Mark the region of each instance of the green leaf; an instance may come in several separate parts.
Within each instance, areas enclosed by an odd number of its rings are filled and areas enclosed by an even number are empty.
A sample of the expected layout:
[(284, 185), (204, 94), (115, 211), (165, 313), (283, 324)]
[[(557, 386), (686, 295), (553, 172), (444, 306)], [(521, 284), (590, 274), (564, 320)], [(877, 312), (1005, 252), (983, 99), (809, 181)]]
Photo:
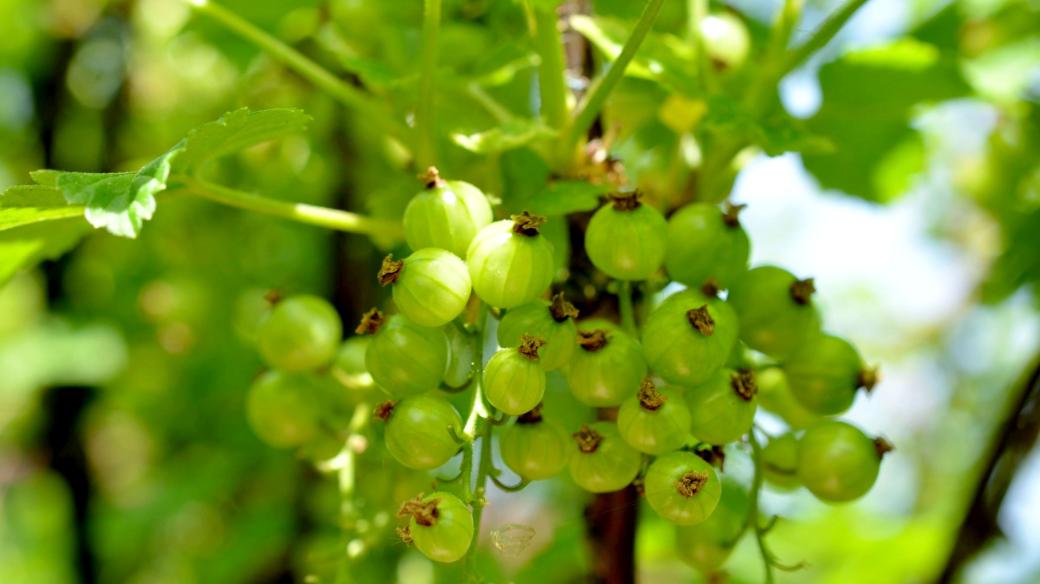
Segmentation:
[(225, 114), (215, 121), (207, 123), (190, 132), (185, 139), (164, 156), (171, 157), (173, 152), (180, 151), (176, 158), (176, 171), (181, 172), (188, 172), (206, 161), (237, 152), (258, 144), (303, 131), (312, 118), (299, 109), (279, 108), (253, 111), (248, 108), (242, 108)]
[(555, 137), (557, 132), (538, 121), (518, 119), (505, 122), (501, 126), (473, 134), (452, 134), (452, 140), (460, 146), (472, 152), (484, 154), (495, 153), (518, 148), (540, 141)]
[(84, 210), (82, 206), (68, 206), (60, 190), (52, 187), (36, 185), (20, 185), (11, 187), (0, 193), (0, 232), (32, 224), (43, 222), (83, 216)]
[(44, 260), (56, 258), (72, 248), (89, 229), (89, 225), (75, 217), (45, 222), (25, 224), (19, 227), (0, 230), (0, 286), (21, 270), (32, 266)]
[[(910, 124), (917, 106), (959, 97), (969, 93), (969, 87), (961, 75), (956, 60), (932, 45), (915, 39), (907, 38), (884, 45), (853, 51), (822, 67), (819, 74), (823, 99), (820, 111), (806, 123), (807, 132), (831, 143), (828, 149), (805, 152), (802, 160), (824, 189), (836, 189), (868, 200), (883, 201), (899, 194), (894, 187), (906, 186), (912, 176), (921, 170), (925, 157), (916, 154), (913, 146), (916, 134)], [(897, 147), (904, 148), (903, 153), (889, 154)]]
[(548, 216), (561, 216), (578, 212), (589, 211), (599, 206), (599, 198), (612, 190), (606, 185), (598, 185), (582, 181), (559, 181), (548, 184), (548, 188), (537, 191), (514, 202), (519, 208), (536, 214)]
[(66, 172), (49, 170), (32, 172), (31, 176), (39, 184), (58, 188), (64, 195), (67, 202), (72, 205), (82, 205), (86, 207), (85, 215), (88, 222), (96, 228), (103, 228), (116, 235), (133, 238), (139, 233), (144, 221), (152, 218), (156, 205), (154, 194), (165, 187), (165, 183), (158, 183), (157, 177), (142, 173), (153, 167), (154, 161), (139, 173), (96, 173)]

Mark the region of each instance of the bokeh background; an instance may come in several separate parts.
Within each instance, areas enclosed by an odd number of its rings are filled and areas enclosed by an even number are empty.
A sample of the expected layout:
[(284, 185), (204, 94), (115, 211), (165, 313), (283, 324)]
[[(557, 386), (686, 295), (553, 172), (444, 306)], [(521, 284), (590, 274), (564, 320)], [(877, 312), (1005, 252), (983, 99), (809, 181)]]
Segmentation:
[[(837, 155), (754, 155), (739, 174), (732, 198), (749, 205), (743, 219), (753, 239), (753, 263), (781, 263), (799, 275), (814, 275), (829, 329), (854, 340), (884, 378), (870, 397), (862, 396), (847, 417), (897, 444), (870, 496), (852, 505), (830, 508), (804, 493), (766, 493), (766, 509), (784, 516), (770, 538), (781, 559), (808, 563), (803, 571), (778, 576), (781, 582), (910, 583), (935, 581), (951, 561), (960, 568), (952, 581), (991, 584), (1040, 582), (1040, 454), (1033, 448), (1040, 422), (1037, 374), (1040, 327), (1040, 2), (1025, 0), (871, 0), (828, 47), (782, 82), (781, 95), (786, 110), (837, 140)], [(261, 444), (244, 421), (244, 393), (262, 365), (249, 343), (252, 319), (266, 289), (317, 293), (332, 299), (348, 324), (380, 298), (372, 277), (381, 253), (371, 242), (171, 195), (137, 241), (91, 233), (71, 253), (15, 275), (0, 290), (0, 583), (150, 583), (305, 581), (426, 582), (436, 578), (431, 564), (393, 538), (392, 509), (429, 483), (375, 452), (356, 471), (362, 512), (344, 520), (335, 473)], [(218, 168), (222, 180), (273, 196), (393, 216), (416, 188), (394, 150), (371, 127), (237, 37), (192, 14), (181, 0), (0, 0), (0, 186), (26, 182), (28, 171), (44, 167), (89, 171), (136, 168), (177, 141), (189, 129), (239, 106), (300, 106), (316, 118), (307, 134), (250, 150)], [(359, 0), (252, 2), (226, 1), (239, 14), (392, 102), (406, 102), (413, 88), (421, 3)], [(584, 571), (582, 494), (562, 480), (513, 494), (491, 493), (480, 560), (493, 581), (575, 582)], [(509, 38), (525, 34), (511, 0), (446, 1), (443, 60), (457, 74), (443, 84), (473, 100), (472, 82), (516, 112), (531, 111), (533, 69)], [(662, 169), (697, 163), (683, 148), (682, 130), (657, 121), (658, 133), (619, 137), (615, 148), (635, 180), (652, 189)], [(675, 555), (672, 528), (645, 512), (637, 541), (642, 581), (701, 582)], [(901, 75), (841, 77), (848, 54), (881, 46), (900, 53)], [(469, 152), (449, 162), (458, 175), (508, 198), (508, 186), (484, 157)], [(645, 80), (625, 80), (612, 107), (652, 115), (666, 102)], [(489, 125), (494, 118), (462, 98), (444, 100), (443, 122), (465, 134)], [(727, 565), (733, 582), (758, 582), (761, 568), (752, 540), (744, 539)], [(758, 37), (780, 1), (731, 1)], [(838, 3), (808, 0), (795, 38), (810, 31)], [(659, 34), (682, 28), (684, 3), (675, 0), (661, 16)], [(628, 18), (637, 2), (588, 2), (597, 14)], [(496, 151), (495, 164), (523, 169), (522, 155)], [(964, 537), (980, 552), (969, 556), (953, 550)], [(916, 78), (904, 101), (885, 97)], [(737, 451), (731, 464), (738, 475), (748, 469)], [(994, 470), (994, 449), (1009, 435)], [(977, 504), (980, 480), (990, 487)]]

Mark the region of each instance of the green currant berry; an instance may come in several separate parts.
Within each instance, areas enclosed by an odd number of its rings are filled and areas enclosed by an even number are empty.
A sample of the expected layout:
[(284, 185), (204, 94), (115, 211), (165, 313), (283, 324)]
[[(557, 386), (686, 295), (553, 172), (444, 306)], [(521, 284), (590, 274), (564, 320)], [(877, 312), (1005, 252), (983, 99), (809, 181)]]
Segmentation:
[(797, 347), (790, 355), (783, 366), (792, 395), (809, 411), (823, 415), (835, 415), (843, 412), (851, 406), (859, 388), (872, 389), (876, 379), (876, 373), (865, 368), (856, 349), (844, 339), (828, 335), (819, 335)]
[(403, 220), (406, 240), (411, 249), (438, 248), (447, 250), (460, 257), (464, 257), (471, 242), (477, 233), (492, 222), (493, 216), (491, 206), (483, 192), (471, 184), (461, 181), (446, 181), (441, 178), (436, 168), (430, 167), (424, 176), (425, 190), (415, 195), (406, 207)]
[(691, 420), (688, 407), (679, 393), (659, 391), (650, 378), (645, 378), (641, 384), (638, 394), (628, 398), (622, 404), (618, 412), (617, 425), (622, 436), (629, 445), (643, 452), (656, 455), (680, 448), (688, 438)]
[(759, 391), (758, 397), (761, 407), (779, 416), (793, 429), (803, 429), (817, 422), (820, 416), (804, 407), (792, 394), (783, 370), (779, 367), (770, 367), (757, 372), (756, 380)]
[(701, 36), (709, 58), (715, 71), (724, 72), (740, 68), (746, 61), (750, 51), (751, 41), (747, 28), (741, 19), (735, 15), (727, 12), (708, 15), (701, 19), (699, 27)]
[(697, 385), (709, 379), (711, 375), (724, 365), (735, 345), (739, 328), (736, 316), (727, 303), (717, 298), (710, 298), (696, 291), (686, 290), (669, 296), (651, 313), (645, 324), (642, 337), (644, 352), (651, 369), (670, 383), (685, 386)]
[(384, 437), (387, 448), (393, 457), (404, 466), (414, 469), (425, 470), (435, 468), (445, 463), (456, 454), (460, 446), (452, 432), (462, 433), (463, 423), (458, 413), (447, 400), (430, 394), (422, 394), (394, 402), (385, 402), (378, 407), (376, 413), (377, 417), (386, 421)]
[(384, 259), (378, 277), (381, 286), (393, 285), (393, 301), (402, 314), (420, 326), (437, 327), (447, 324), (462, 313), (470, 296), (471, 284), (469, 273), (464, 262), (453, 254), (443, 249), (425, 248), (415, 252), (403, 260), (395, 260), (389, 255)]
[(728, 289), (746, 272), (750, 250), (749, 238), (741, 226), (737, 216), (743, 205), (728, 204), (725, 212), (719, 210), (717, 206), (704, 203), (686, 205), (669, 218), (667, 231), (668, 243), (665, 265), (669, 275), (672, 279), (692, 288), (704, 289), (709, 296), (714, 296), (718, 289)]
[(366, 366), (376, 383), (393, 396), (408, 396), (434, 389), (439, 385), (447, 369), (449, 356), (448, 342), (442, 330), (417, 325), (401, 315), (395, 315), (386, 320), (378, 309), (371, 309), (364, 317), (356, 330), (360, 334), (373, 334), (365, 358)]
[(421, 495), (403, 505), (398, 513), (398, 517), (409, 517), (407, 532), (402, 532), (402, 536), (414, 543), (417, 549), (428, 558), (437, 562), (448, 563), (458, 561), (466, 555), (473, 537), (474, 527), (472, 512), (461, 499), (450, 493), (438, 491), (425, 496)]
[(750, 498), (745, 488), (733, 479), (726, 477), (722, 479), (721, 498), (715, 510), (704, 522), (691, 526), (678, 526), (676, 532), (676, 546), (679, 557), (692, 566), (706, 573), (716, 572), (724, 563), (743, 532), (750, 503)]
[(757, 390), (754, 374), (749, 370), (736, 371), (723, 369), (716, 372), (707, 382), (693, 387), (687, 392), (686, 399), (691, 415), (691, 430), (694, 436), (702, 441), (719, 445), (738, 440), (751, 429), (757, 405), (755, 397)]
[(642, 460), (642, 455), (623, 440), (614, 424), (607, 422), (596, 422), (590, 425), (585, 425), (573, 436), (577, 446), (570, 457), (569, 468), (571, 477), (578, 486), (593, 493), (600, 493), (617, 491), (629, 485), (638, 475)]
[(573, 319), (578, 315), (577, 309), (559, 293), (553, 296), (551, 303), (540, 300), (520, 306), (507, 312), (499, 323), (497, 334), (499, 345), (503, 347), (514, 347), (519, 345), (521, 336), (526, 335), (543, 339), (546, 344), (539, 350), (540, 364), (547, 371), (561, 368), (570, 360), (577, 346), (577, 329)]
[(596, 407), (608, 407), (620, 405), (638, 386), (648, 370), (642, 352), (637, 341), (617, 328), (594, 322), (584, 322), (579, 325), (578, 344), (570, 363), (564, 370), (565, 377), (573, 395), (584, 404)]
[(550, 478), (558, 474), (566, 467), (570, 450), (569, 438), (565, 432), (557, 423), (542, 419), (540, 406), (518, 417), (516, 423), (506, 428), (501, 435), (499, 442), (502, 459), (511, 470), (526, 480), (538, 480)]
[(721, 486), (719, 478), (713, 467), (695, 454), (683, 451), (676, 451), (659, 456), (648, 468), (644, 482), (646, 500), (654, 511), (667, 520), (680, 525), (692, 525), (702, 522), (710, 516), (718, 504), (721, 496)]
[(585, 248), (589, 258), (595, 267), (612, 278), (623, 280), (645, 280), (659, 269), (663, 263), (667, 244), (666, 237), (666, 221), (658, 210), (640, 202), (641, 195), (637, 193), (611, 196), (611, 203), (600, 208), (589, 221), (585, 236)]
[(798, 447), (798, 440), (792, 432), (788, 432), (777, 437), (771, 439), (763, 449), (761, 455), (762, 468), (765, 479), (768, 483), (779, 490), (788, 491), (797, 489), (800, 485), (797, 473)]
[(445, 391), (460, 390), (466, 388), (474, 373), (474, 367), (477, 356), (477, 344), (481, 340), (475, 335), (470, 333), (455, 325), (448, 325), (442, 329), (448, 341), (449, 347), (449, 361), (447, 370), (442, 379)]
[(374, 383), (372, 377), (368, 372), (365, 363), (366, 356), (371, 339), (364, 336), (355, 336), (347, 339), (342, 343), (337, 353), (330, 371), (333, 378), (346, 388), (356, 391), (362, 391), (371, 388)]
[(315, 437), (319, 431), (319, 416), (314, 404), (316, 382), (309, 374), (289, 373), (273, 370), (264, 373), (253, 382), (248, 393), (246, 407), (247, 418), (254, 431), (264, 442), (274, 447), (285, 448), (301, 445)]
[(544, 394), (546, 385), (546, 373), (539, 364), (539, 349), (544, 342), (540, 339), (524, 335), (518, 348), (503, 348), (496, 352), (487, 363), (484, 372), (484, 390), (489, 403), (496, 408), (509, 415), (518, 415), (530, 411), (540, 403)]
[(856, 427), (844, 422), (835, 420), (823, 420), (807, 430), (798, 443), (797, 474), (800, 481), (819, 499), (829, 502), (847, 502), (863, 496), (871, 489), (878, 475), (881, 460), (885, 453), (891, 450), (891, 445), (883, 439), (871, 439)]
[(482, 229), (473, 240), (467, 252), (466, 261), (475, 291), (481, 299), (492, 306), (509, 309), (535, 300), (552, 282), (554, 271), (553, 246), (538, 232), (545, 219), (525, 213), (513, 216), (512, 220), (498, 221)]
[(303, 295), (279, 301), (269, 315), (261, 324), (258, 333), (258, 348), (268, 366), (288, 371), (314, 370), (327, 364), (334, 358), (342, 336), (342, 324), (336, 311), (326, 300), (315, 296)]
[(820, 318), (811, 298), (814, 289), (812, 279), (800, 280), (782, 268), (770, 266), (761, 266), (748, 271), (729, 292), (728, 301), (740, 318), (740, 336), (749, 347), (777, 358), (784, 358), (800, 345), (820, 332)]

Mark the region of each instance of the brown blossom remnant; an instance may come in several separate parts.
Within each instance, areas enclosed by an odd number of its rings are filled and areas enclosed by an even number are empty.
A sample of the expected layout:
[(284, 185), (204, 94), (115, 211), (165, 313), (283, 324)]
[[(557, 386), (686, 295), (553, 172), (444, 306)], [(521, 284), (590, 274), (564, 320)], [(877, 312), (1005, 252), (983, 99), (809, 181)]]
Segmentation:
[(690, 325), (704, 336), (709, 336), (713, 335), (715, 322), (709, 312), (706, 304), (697, 308), (687, 311), (686, 315)]
[(601, 435), (587, 425), (582, 425), (579, 431), (571, 435), (577, 443), (580, 450), (584, 453), (592, 453), (596, 451), (603, 439)]
[(731, 386), (737, 395), (745, 401), (750, 401), (756, 394), (758, 390), (754, 374), (751, 369), (740, 369), (731, 374)]
[(857, 386), (862, 388), (869, 393), (875, 386), (879, 380), (879, 369), (876, 367), (871, 368), (865, 367), (858, 372), (857, 381)]
[(680, 476), (676, 484), (676, 489), (680, 495), (687, 497), (691, 497), (697, 494), (704, 486), (708, 481), (708, 476), (705, 472), (689, 471)]
[(540, 403), (531, 410), (519, 416), (516, 421), (517, 424), (536, 424), (542, 422), (543, 418), (541, 413), (543, 405), (544, 404)]
[(395, 529), (396, 533), (403, 543), (408, 544), (413, 544), (413, 539), (411, 535), (409, 526), (405, 525), (404, 527), (399, 526)]
[(717, 298), (721, 290), (721, 287), (715, 277), (710, 277), (701, 285), (701, 290), (704, 295), (710, 298)]
[(374, 410), (374, 417), (379, 420), (384, 421), (388, 420), (391, 415), (396, 404), (395, 400), (386, 400), (377, 405)]
[(375, 334), (382, 326), (386, 320), (384, 314), (378, 308), (374, 307), (364, 313), (360, 322), (355, 329), (355, 334)]
[(522, 211), (520, 214), (512, 215), (510, 219), (514, 222), (513, 229), (514, 233), (530, 237), (538, 236), (540, 232), (538, 229), (548, 221), (544, 216), (535, 215), (531, 214), (527, 211)]
[(426, 527), (434, 526), (439, 516), (439, 511), (437, 507), (441, 498), (434, 498), (427, 501), (423, 501), (423, 494), (419, 493), (414, 499), (404, 502), (397, 513), (398, 518), (413, 518), (417, 524)]
[(642, 380), (637, 396), (640, 406), (649, 411), (655, 411), (662, 407), (668, 398), (658, 390), (649, 376)]
[(617, 211), (624, 212), (632, 211), (641, 206), (642, 193), (639, 190), (627, 193), (613, 193), (608, 196), (613, 205), (613, 209)]
[(609, 340), (606, 331), (599, 329), (589, 331), (578, 331), (578, 343), (581, 348), (590, 352), (595, 352), (601, 349), (607, 345)]
[(722, 216), (724, 223), (731, 228), (740, 228), (739, 213), (748, 206), (745, 204), (734, 204), (730, 202), (726, 202)]
[(883, 458), (886, 454), (894, 450), (894, 445), (886, 439), (882, 437), (878, 437), (873, 441), (875, 449), (879, 458)]
[(404, 262), (400, 260), (394, 260), (391, 253), (383, 259), (381, 267), (377, 275), (377, 279), (380, 285), (385, 287), (397, 281), (404, 266)]
[(438, 170), (435, 166), (429, 166), (418, 178), (422, 181), (426, 189), (432, 189), (445, 186), (446, 182), (441, 177)]
[(280, 290), (276, 289), (271, 289), (265, 293), (264, 298), (268, 305), (273, 307), (279, 303), (284, 299), (284, 295)]
[(566, 300), (563, 292), (559, 292), (552, 296), (549, 310), (553, 319), (559, 323), (565, 322), (568, 318), (575, 319), (579, 316), (579, 310), (571, 303)]
[(801, 280), (796, 280), (790, 287), (790, 293), (793, 300), (800, 305), (808, 305), (811, 301), (812, 294), (816, 291), (813, 278), (808, 278)]
[(523, 334), (521, 337), (521, 343), (517, 350), (519, 354), (528, 359), (534, 361), (538, 361), (540, 348), (547, 343), (539, 337)]
[(713, 445), (702, 443), (695, 448), (694, 453), (706, 462), (714, 466), (718, 467), (720, 471), (724, 470), (725, 456), (724, 448), (720, 445)]

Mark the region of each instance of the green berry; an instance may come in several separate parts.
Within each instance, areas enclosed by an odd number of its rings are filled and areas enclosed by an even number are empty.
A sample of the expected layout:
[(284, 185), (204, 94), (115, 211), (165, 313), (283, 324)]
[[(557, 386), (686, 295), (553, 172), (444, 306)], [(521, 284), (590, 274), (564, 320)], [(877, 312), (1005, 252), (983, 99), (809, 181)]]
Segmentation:
[(679, 557), (692, 566), (706, 573), (714, 573), (723, 565), (744, 530), (751, 499), (746, 489), (732, 478), (727, 477), (722, 479), (721, 498), (715, 510), (704, 522), (691, 526), (678, 526), (676, 532), (676, 547)]
[(491, 206), (483, 192), (471, 184), (461, 181), (445, 181), (439, 175), (436, 168), (430, 167), (424, 176), (425, 189), (412, 198), (405, 210), (403, 221), (407, 244), (414, 250), (426, 248), (442, 248), (460, 257), (465, 256), (468, 247), (477, 233), (492, 222), (493, 216)]
[(371, 338), (363, 336), (355, 336), (346, 339), (341, 345), (333, 362), (330, 372), (334, 379), (344, 386), (351, 390), (358, 391), (366, 390), (372, 387), (374, 383), (372, 377), (368, 372), (365, 362), (367, 353)]
[(485, 366), (484, 375), (484, 388), (489, 404), (509, 415), (520, 415), (533, 409), (541, 402), (546, 386), (546, 373), (539, 364), (539, 348), (543, 345), (543, 340), (525, 335), (519, 348), (502, 348), (494, 354)]
[(577, 328), (574, 322), (577, 312), (573, 305), (566, 301), (561, 293), (554, 296), (551, 303), (540, 299), (508, 311), (499, 323), (497, 334), (499, 345), (503, 347), (519, 347), (521, 336), (526, 335), (543, 339), (546, 344), (539, 350), (540, 364), (547, 371), (561, 368), (570, 360), (577, 347)]
[(525, 212), (508, 220), (495, 222), (482, 229), (473, 240), (467, 252), (466, 259), (474, 290), (481, 299), (492, 306), (509, 309), (531, 302), (540, 296), (551, 283), (554, 273), (553, 247), (539, 231), (539, 226), (545, 222), (544, 218), (530, 215)]
[(622, 436), (629, 445), (643, 452), (656, 455), (681, 448), (689, 436), (690, 420), (689, 411), (685, 402), (679, 393), (660, 391), (650, 379), (646, 377), (643, 381), (637, 394), (630, 397), (623, 402), (618, 412), (617, 425)]
[(432, 560), (443, 563), (450, 563), (462, 559), (468, 551), (474, 532), (474, 524), (471, 510), (457, 497), (450, 493), (437, 491), (425, 496), (421, 495), (403, 505), (397, 516), (409, 518), (407, 531), (403, 533), (423, 555)]
[(387, 448), (393, 457), (404, 466), (414, 469), (425, 470), (435, 468), (445, 463), (457, 453), (460, 447), (452, 433), (461, 434), (463, 423), (458, 413), (447, 400), (430, 394), (424, 394), (403, 399), (397, 402), (386, 402), (377, 409), (376, 416), (386, 421), (384, 437)]
[(578, 344), (570, 363), (564, 370), (565, 377), (573, 395), (584, 404), (596, 407), (609, 407), (619, 405), (637, 389), (647, 370), (642, 351), (637, 341), (614, 326), (599, 322), (586, 321), (579, 325)]
[(691, 416), (691, 430), (694, 436), (702, 441), (718, 445), (724, 444), (738, 440), (751, 429), (757, 405), (756, 395), (757, 389), (754, 374), (749, 370), (733, 371), (726, 368), (714, 373), (707, 382), (690, 388), (686, 396)]
[(771, 439), (763, 449), (761, 455), (762, 468), (765, 479), (768, 483), (779, 490), (790, 491), (798, 488), (800, 484), (797, 474), (798, 446), (798, 440), (793, 433), (788, 432), (777, 437)]
[(705, 382), (716, 371), (725, 364), (736, 343), (739, 326), (735, 314), (726, 302), (716, 298), (711, 298), (691, 289), (668, 296), (647, 318), (642, 335), (644, 352), (651, 369), (667, 381), (677, 385), (690, 386)]
[(465, 308), (470, 295), (471, 283), (469, 272), (464, 262), (452, 253), (439, 248), (425, 248), (416, 251), (403, 260), (395, 260), (390, 255), (384, 259), (378, 278), (381, 285), (392, 285), (393, 301), (402, 314), (420, 326), (438, 327), (446, 324), (460, 315)]
[(699, 26), (701, 36), (709, 58), (715, 70), (724, 72), (740, 68), (746, 61), (750, 53), (751, 39), (746, 26), (740, 18), (732, 13), (724, 12), (708, 15), (701, 19)]
[(641, 202), (639, 193), (611, 196), (611, 203), (600, 208), (589, 221), (585, 236), (585, 247), (587, 255), (595, 267), (612, 278), (623, 280), (645, 280), (660, 268), (664, 260), (667, 243), (666, 236), (666, 222), (662, 214), (654, 208)]
[(702, 522), (713, 513), (721, 497), (721, 486), (719, 478), (713, 467), (695, 454), (683, 451), (677, 451), (660, 456), (649, 466), (644, 482), (646, 500), (654, 511), (667, 520), (680, 525), (692, 525)]
[(812, 279), (799, 280), (789, 272), (778, 267), (764, 266), (749, 270), (729, 292), (728, 301), (740, 318), (740, 336), (749, 347), (777, 358), (784, 358), (820, 331), (820, 318), (811, 297), (814, 289)]
[(818, 498), (827, 502), (847, 502), (861, 497), (867, 493), (876, 481), (883, 455), (891, 449), (891, 445), (883, 439), (872, 439), (851, 424), (834, 420), (823, 420), (807, 430), (798, 443), (797, 474), (800, 481)]
[(449, 360), (447, 369), (442, 379), (444, 387), (448, 391), (465, 388), (473, 376), (475, 363), (477, 356), (477, 348), (476, 344), (481, 341), (474, 334), (470, 333), (455, 325), (448, 325), (442, 329), (448, 341), (449, 349)]
[(570, 450), (569, 438), (564, 430), (556, 423), (542, 418), (539, 406), (535, 409), (518, 417), (516, 423), (507, 427), (502, 433), (499, 440), (500, 451), (504, 464), (525, 480), (538, 480), (550, 478), (558, 474), (566, 467)]
[(820, 335), (800, 345), (788, 358), (783, 366), (791, 393), (807, 410), (820, 415), (834, 415), (846, 411), (852, 404), (860, 387), (871, 389), (874, 385), (876, 373), (865, 368), (856, 349), (844, 339), (828, 335)]
[(254, 431), (265, 443), (280, 448), (300, 446), (319, 434), (319, 418), (314, 399), (318, 393), (316, 380), (310, 374), (290, 373), (273, 370), (264, 373), (253, 382), (248, 393), (246, 408), (247, 418)]
[(449, 360), (448, 342), (442, 330), (419, 326), (401, 315), (395, 315), (386, 320), (378, 309), (372, 309), (365, 316), (357, 330), (359, 334), (374, 334), (366, 353), (366, 366), (376, 383), (393, 396), (402, 397), (424, 392), (438, 387), (446, 372)]
[(607, 422), (596, 422), (583, 427), (573, 436), (576, 446), (572, 451), (569, 464), (570, 475), (578, 486), (593, 493), (600, 493), (617, 491), (629, 485), (637, 476), (642, 462), (642, 455), (623, 440), (614, 424)]
[(260, 325), (258, 332), (258, 348), (266, 363), (271, 367), (289, 371), (303, 371), (317, 369), (331, 362), (337, 351), (342, 335), (342, 324), (336, 311), (326, 300), (315, 296), (302, 295), (279, 301), (269, 315)]
[(756, 378), (758, 389), (758, 399), (761, 407), (779, 416), (793, 429), (803, 429), (817, 422), (820, 416), (804, 407), (791, 393), (784, 370), (779, 367), (768, 367), (758, 372)]
[(737, 215), (743, 206), (729, 205), (724, 213), (717, 206), (705, 203), (686, 205), (669, 218), (667, 230), (668, 244), (665, 266), (672, 279), (692, 288), (710, 291), (729, 288), (746, 272), (750, 250), (749, 238), (739, 222)]

